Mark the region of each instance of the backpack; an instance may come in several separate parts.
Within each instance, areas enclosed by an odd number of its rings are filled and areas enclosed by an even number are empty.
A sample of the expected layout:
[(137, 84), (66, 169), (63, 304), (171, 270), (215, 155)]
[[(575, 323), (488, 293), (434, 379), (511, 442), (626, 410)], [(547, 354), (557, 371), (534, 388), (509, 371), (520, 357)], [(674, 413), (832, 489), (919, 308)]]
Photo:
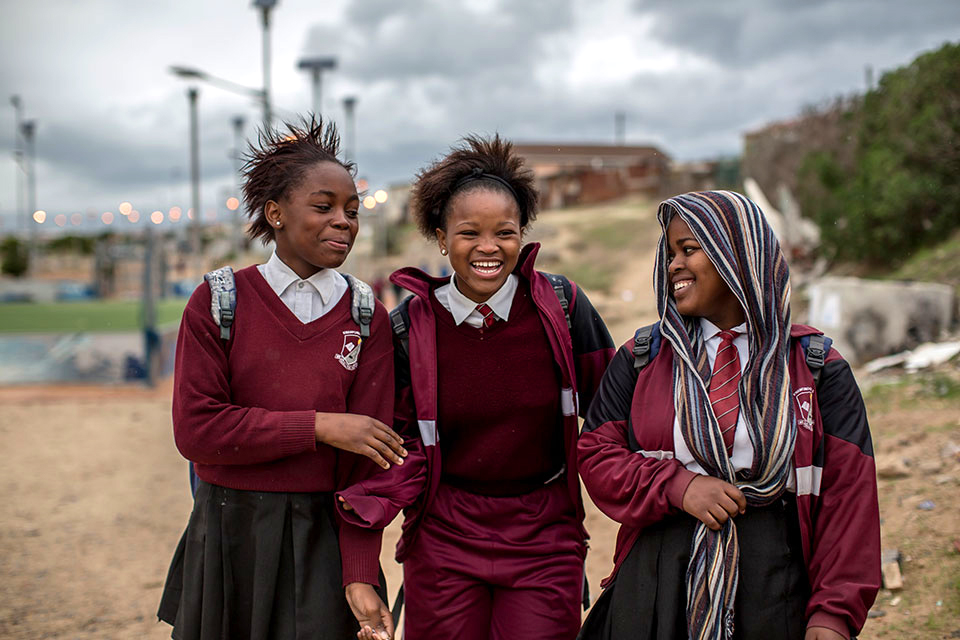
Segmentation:
[[(220, 329), (220, 338), (227, 342), (231, 337), (231, 328), (234, 322), (237, 301), (234, 274), (230, 265), (205, 273), (204, 278), (210, 288), (211, 298), (211, 315)], [(351, 317), (360, 329), (361, 339), (369, 338), (375, 306), (375, 298), (371, 287), (364, 282), (348, 274), (341, 274), (348, 283), (351, 294)], [(198, 478), (195, 473), (193, 462), (189, 461), (189, 478), (192, 495), (196, 494)]]

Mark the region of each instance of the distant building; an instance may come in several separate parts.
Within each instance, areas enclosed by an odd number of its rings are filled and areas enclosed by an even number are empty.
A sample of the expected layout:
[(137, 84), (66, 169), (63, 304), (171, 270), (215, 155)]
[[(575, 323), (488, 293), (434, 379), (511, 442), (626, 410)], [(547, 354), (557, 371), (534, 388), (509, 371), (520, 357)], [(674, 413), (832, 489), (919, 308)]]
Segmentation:
[(545, 209), (600, 202), (635, 193), (657, 196), (665, 192), (669, 181), (671, 158), (654, 146), (561, 144), (514, 144), (515, 151), (524, 158), (527, 166), (534, 171), (541, 198), (541, 207)]

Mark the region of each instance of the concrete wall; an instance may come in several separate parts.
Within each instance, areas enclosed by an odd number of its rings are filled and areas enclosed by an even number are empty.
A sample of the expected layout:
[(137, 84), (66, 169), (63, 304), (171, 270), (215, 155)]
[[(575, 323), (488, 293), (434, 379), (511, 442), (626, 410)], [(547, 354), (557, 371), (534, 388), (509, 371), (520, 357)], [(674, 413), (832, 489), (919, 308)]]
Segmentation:
[(860, 364), (874, 358), (910, 349), (922, 343), (939, 340), (956, 323), (954, 291), (949, 285), (930, 283), (886, 281), (830, 277), (814, 282), (809, 286), (810, 310), (810, 323), (834, 339), (834, 345), (847, 360), (854, 364)]

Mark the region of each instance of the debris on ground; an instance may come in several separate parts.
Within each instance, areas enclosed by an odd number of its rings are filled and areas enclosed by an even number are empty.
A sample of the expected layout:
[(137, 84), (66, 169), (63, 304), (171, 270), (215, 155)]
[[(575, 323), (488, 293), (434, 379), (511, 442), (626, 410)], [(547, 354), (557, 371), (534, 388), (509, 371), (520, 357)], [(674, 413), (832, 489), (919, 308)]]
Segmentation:
[(883, 584), (884, 588), (892, 591), (901, 589), (903, 584), (900, 565), (901, 555), (898, 549), (884, 550), (881, 555)]

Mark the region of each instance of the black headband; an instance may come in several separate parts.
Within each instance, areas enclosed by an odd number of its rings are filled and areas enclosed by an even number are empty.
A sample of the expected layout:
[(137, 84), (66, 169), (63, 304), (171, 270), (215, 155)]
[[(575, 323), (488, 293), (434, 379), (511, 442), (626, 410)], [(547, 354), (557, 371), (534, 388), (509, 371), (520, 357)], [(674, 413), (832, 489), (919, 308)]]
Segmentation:
[(468, 183), (480, 180), (488, 180), (496, 182), (504, 186), (518, 203), (518, 207), (520, 202), (516, 192), (510, 183), (506, 180), (497, 175), (486, 173), (480, 168), (473, 168), (471, 172), (457, 181), (451, 189), (451, 197), (461, 188)]

